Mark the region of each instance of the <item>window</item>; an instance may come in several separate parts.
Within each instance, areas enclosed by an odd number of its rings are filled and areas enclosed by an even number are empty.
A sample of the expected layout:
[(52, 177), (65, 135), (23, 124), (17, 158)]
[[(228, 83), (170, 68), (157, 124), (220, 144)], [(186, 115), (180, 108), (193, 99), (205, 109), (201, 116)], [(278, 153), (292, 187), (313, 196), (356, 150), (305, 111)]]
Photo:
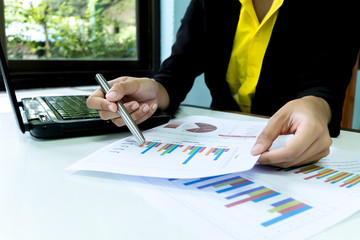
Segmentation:
[(8, 0), (1, 0), (0, 16), (2, 25), (0, 26), (1, 40), (4, 44), (9, 62), (10, 72), (16, 88), (49, 87), (62, 86), (91, 85), (95, 84), (94, 76), (96, 72), (101, 72), (109, 79), (124, 75), (139, 76), (150, 76), (154, 74), (159, 65), (159, 0)]

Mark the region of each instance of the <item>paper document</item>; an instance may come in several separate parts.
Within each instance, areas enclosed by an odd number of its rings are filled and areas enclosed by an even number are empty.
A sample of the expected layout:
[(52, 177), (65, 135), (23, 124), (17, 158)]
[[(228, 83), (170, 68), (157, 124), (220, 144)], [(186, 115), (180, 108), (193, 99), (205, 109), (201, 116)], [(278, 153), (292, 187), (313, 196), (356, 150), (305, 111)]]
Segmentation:
[(115, 176), (155, 207), (164, 213), (173, 221), (194, 235), (198, 239), (240, 239), (247, 240), (284, 239), (306, 239), (340, 222), (360, 210), (360, 175), (353, 170), (359, 170), (360, 164), (359, 160), (360, 152), (350, 152), (332, 148), (329, 156), (316, 164), (288, 169), (280, 169), (275, 167), (257, 166), (249, 171), (205, 178), (183, 179), (169, 179), (129, 176), (117, 174)]
[(265, 126), (264, 122), (228, 120), (201, 116), (193, 116), (183, 118), (175, 119), (164, 125), (142, 132), (147, 140), (145, 144), (139, 145), (133, 137), (124, 138), (97, 151), (67, 168), (66, 170), (75, 171), (81, 170), (92, 171), (99, 171), (141, 176), (173, 178), (190, 178), (217, 175), (248, 170), (252, 168), (258, 159), (258, 156), (251, 156), (250, 151), (255, 142), (257, 137)]

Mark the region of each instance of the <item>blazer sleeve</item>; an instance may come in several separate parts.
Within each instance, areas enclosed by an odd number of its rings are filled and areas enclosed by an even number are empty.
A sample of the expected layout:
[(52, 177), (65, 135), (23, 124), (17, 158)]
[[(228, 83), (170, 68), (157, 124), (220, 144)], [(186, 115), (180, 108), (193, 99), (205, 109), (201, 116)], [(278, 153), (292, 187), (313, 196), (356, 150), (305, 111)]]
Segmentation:
[[(338, 8), (338, 14), (334, 16), (334, 7), (327, 9), (326, 14), (320, 19), (326, 19), (312, 23), (313, 30), (310, 36), (316, 37), (316, 40), (312, 40), (312, 44), (308, 44), (308, 55), (302, 59), (308, 62), (299, 76), (297, 97), (312, 95), (320, 97), (327, 101), (331, 109), (332, 116), (328, 127), (331, 137), (339, 136), (342, 117), (342, 110), (345, 97), (346, 89), (350, 81), (353, 67), (354, 67), (359, 50), (359, 46), (360, 42), (359, 33), (356, 26), (359, 21), (358, 14), (346, 4)], [(359, 6), (358, 2), (356, 5)]]

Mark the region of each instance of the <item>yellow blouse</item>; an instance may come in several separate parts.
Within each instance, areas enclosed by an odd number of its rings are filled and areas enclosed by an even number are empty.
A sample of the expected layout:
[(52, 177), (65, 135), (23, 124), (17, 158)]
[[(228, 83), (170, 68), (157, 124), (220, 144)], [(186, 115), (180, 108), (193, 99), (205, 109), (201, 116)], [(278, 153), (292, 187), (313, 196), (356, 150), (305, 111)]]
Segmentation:
[(253, 6), (252, 0), (239, 0), (242, 5), (238, 24), (234, 40), (233, 48), (227, 72), (226, 80), (228, 83), (233, 96), (243, 112), (251, 113), (251, 104), (255, 91), (259, 77), (265, 52), (268, 45), (275, 22), (278, 14), (278, 10), (282, 5), (284, 0), (274, 0), (270, 9), (260, 24)]

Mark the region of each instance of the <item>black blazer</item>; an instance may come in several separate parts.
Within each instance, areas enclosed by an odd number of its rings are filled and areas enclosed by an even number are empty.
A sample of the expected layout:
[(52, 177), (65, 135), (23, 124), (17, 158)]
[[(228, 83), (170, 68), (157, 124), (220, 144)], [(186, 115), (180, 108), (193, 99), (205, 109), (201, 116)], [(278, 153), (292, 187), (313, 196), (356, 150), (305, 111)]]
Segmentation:
[[(321, 97), (329, 103), (332, 111), (332, 119), (329, 126), (331, 136), (338, 136), (342, 114), (342, 109), (346, 88), (351, 78), (352, 69), (356, 61), (360, 41), (357, 23), (358, 21), (359, 1), (344, 2), (342, 6), (332, 0), (285, 0), (283, 5), (280, 9), (264, 59), (251, 111), (255, 114), (271, 116), (288, 101), (310, 95)], [(212, 95), (212, 107), (216, 109), (241, 111), (229, 92), (229, 88), (225, 79), (241, 7), (239, 0), (192, 0), (183, 19), (169, 58), (165, 60), (154, 79), (161, 83), (168, 91), (170, 98), (169, 112), (175, 111), (191, 89), (195, 78), (200, 74), (205, 73), (205, 81)]]

